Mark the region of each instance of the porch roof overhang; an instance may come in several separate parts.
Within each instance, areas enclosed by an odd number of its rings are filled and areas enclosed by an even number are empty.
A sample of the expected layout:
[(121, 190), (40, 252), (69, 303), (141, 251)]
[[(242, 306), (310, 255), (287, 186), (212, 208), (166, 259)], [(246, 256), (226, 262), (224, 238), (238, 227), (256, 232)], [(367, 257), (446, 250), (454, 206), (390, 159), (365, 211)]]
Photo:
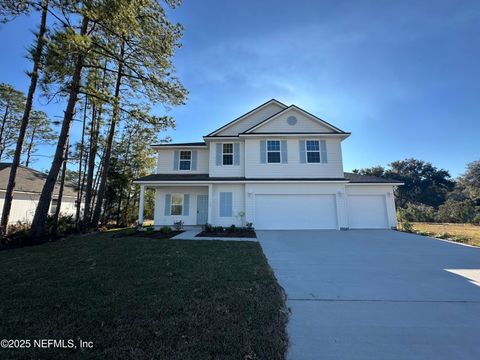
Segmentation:
[(134, 183), (141, 185), (166, 185), (170, 184), (175, 185), (183, 184), (196, 185), (206, 185), (214, 183), (342, 183), (354, 185), (395, 185), (393, 186), (403, 185), (403, 183), (395, 180), (349, 173), (345, 173), (345, 178), (257, 178), (235, 177), (211, 177), (207, 174), (151, 174), (135, 180)]
[(234, 177), (211, 177), (207, 174), (184, 174), (180, 175), (174, 174), (152, 174), (135, 180), (134, 183), (146, 185), (163, 184), (197, 184), (205, 185), (213, 183), (254, 183), (252, 182), (258, 183), (291, 182), (295, 183), (302, 182), (302, 183), (309, 182), (336, 183), (347, 183), (348, 180), (344, 178), (256, 178)]

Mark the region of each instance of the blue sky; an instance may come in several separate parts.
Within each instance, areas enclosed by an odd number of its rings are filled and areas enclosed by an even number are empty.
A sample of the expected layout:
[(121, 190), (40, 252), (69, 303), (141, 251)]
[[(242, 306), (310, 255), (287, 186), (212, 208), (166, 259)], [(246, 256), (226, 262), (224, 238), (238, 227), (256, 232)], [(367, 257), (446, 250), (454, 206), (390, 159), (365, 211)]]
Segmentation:
[[(441, 0), (427, 1), (285, 1), (281, 0), (247, 1), (187, 1), (170, 15), (185, 26), (183, 45), (174, 59), (178, 75), (190, 92), (187, 105), (170, 110), (177, 122), (176, 131), (169, 132), (174, 141), (200, 141), (202, 136), (271, 98), (275, 98), (287, 104), (295, 104), (352, 134), (343, 144), (344, 170), (387, 164), (392, 161), (412, 157), (432, 162), (435, 166), (448, 169), (454, 177), (463, 172), (466, 163), (480, 159), (480, 3), (476, 1)], [(26, 47), (31, 43), (37, 18), (23, 17), (0, 27), (2, 50), (0, 58), (0, 81), (10, 83), (26, 92), (29, 81), (23, 73), (32, 66), (24, 57)], [(45, 104), (45, 100), (37, 99), (37, 105), (52, 116), (62, 115), (64, 104)], [(39, 157), (34, 166), (40, 169), (49, 168), (48, 158)], [(50, 154), (53, 147), (42, 147), (40, 154)], [(80, 125), (74, 124), (74, 137), (79, 137)], [(165, 111), (161, 106), (154, 109), (159, 115)]]

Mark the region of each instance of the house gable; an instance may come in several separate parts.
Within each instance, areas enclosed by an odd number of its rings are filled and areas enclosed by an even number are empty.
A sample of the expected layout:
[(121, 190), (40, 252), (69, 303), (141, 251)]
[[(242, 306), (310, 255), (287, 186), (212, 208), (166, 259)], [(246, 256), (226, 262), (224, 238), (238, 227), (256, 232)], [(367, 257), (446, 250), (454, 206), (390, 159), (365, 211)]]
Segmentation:
[(236, 136), (239, 134), (256, 125), (287, 108), (286, 105), (274, 99), (272, 99), (247, 113), (209, 134), (208, 137), (215, 136)]
[(277, 133), (330, 133), (334, 134), (338, 133), (342, 134), (344, 132), (321, 119), (293, 105), (266, 119), (262, 122), (253, 126), (244, 132), (246, 134)]

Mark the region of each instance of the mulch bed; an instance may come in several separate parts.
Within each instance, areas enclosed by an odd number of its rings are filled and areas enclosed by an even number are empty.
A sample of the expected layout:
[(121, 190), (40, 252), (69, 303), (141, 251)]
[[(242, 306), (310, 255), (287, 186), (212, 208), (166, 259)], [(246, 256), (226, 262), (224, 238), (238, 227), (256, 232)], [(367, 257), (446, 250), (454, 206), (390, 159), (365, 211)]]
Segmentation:
[(203, 231), (196, 235), (196, 237), (222, 237), (243, 238), (256, 238), (256, 234), (254, 230), (241, 230), (243, 231), (238, 231), (232, 232), (228, 231), (222, 232), (207, 232)]
[(166, 234), (160, 231), (149, 232), (145, 231), (136, 231), (136, 232), (132, 234), (133, 233), (127, 231), (125, 232), (120, 232), (116, 234), (113, 235), (114, 238), (127, 237), (132, 237), (130, 236), (145, 238), (165, 239), (169, 239), (179, 234), (184, 232), (184, 230), (178, 231), (177, 232), (176, 230)]

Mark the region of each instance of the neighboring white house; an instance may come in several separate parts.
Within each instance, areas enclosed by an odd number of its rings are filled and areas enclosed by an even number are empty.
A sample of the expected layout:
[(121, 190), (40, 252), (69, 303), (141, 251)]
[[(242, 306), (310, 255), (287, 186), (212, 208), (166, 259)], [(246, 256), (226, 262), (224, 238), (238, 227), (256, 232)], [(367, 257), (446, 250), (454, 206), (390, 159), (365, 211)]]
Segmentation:
[(143, 222), (144, 187), (154, 188), (156, 193), (155, 201), (154, 226), (170, 225), (179, 220), (183, 220), (185, 225), (210, 224), (228, 226), (232, 224), (242, 226), (251, 221), (256, 229), (337, 229), (396, 228), (396, 216), (394, 198), (394, 187), (402, 184), (395, 181), (349, 173), (344, 173), (341, 144), (350, 134), (293, 105), (289, 106), (272, 99), (204, 137), (204, 142), (152, 145), (158, 152), (158, 164), (156, 173), (136, 180), (141, 186), (139, 224)]
[[(32, 221), (45, 180), (47, 175), (36, 170), (22, 166), (17, 169), (16, 183), (11, 210), (9, 218), (9, 223), (11, 224), (19, 222), (28, 223)], [(69, 184), (65, 184), (62, 200), (61, 209), (61, 214), (66, 215), (74, 215), (76, 211), (77, 188)], [(11, 163), (0, 163), (0, 217), (2, 215), (6, 189), (10, 172)], [(52, 201), (49, 210), (50, 214), (54, 214), (57, 205), (58, 197), (58, 184), (54, 190)]]

